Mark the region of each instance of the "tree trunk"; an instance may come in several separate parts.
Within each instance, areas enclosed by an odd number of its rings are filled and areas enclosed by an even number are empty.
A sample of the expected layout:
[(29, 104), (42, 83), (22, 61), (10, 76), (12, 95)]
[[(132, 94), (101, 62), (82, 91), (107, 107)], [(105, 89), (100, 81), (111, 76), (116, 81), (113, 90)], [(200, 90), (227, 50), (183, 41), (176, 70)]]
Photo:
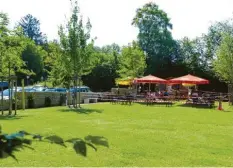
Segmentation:
[(230, 94), (230, 98), (231, 102), (230, 100), (230, 105), (233, 105), (233, 88)]
[(68, 91), (66, 97), (66, 106), (70, 107), (70, 81), (67, 82), (69, 82), (68, 85)]
[[(9, 111), (8, 115), (11, 115), (12, 113), (12, 93), (11, 95), (12, 91), (12, 83), (10, 79), (9, 80), (9, 88), (8, 86), (9, 92)], [(9, 78), (10, 78), (10, 77), (9, 76)]]
[(18, 102), (17, 97), (17, 80), (16, 78), (15, 85), (15, 114), (13, 115), (17, 115), (17, 100)]
[(229, 101), (229, 105), (233, 105), (233, 84), (228, 84), (228, 93)]
[(78, 103), (78, 107), (81, 108), (80, 104), (81, 102), (81, 88), (80, 90), (81, 86), (80, 87), (81, 83), (81, 80), (80, 82), (81, 78), (80, 76), (79, 78), (79, 91), (78, 95), (79, 99), (78, 97), (79, 102)]
[(2, 116), (4, 114), (3, 107), (3, 102), (4, 104), (3, 99), (3, 76), (1, 80), (2, 84), (1, 91), (2, 91), (1, 98), (1, 106)]

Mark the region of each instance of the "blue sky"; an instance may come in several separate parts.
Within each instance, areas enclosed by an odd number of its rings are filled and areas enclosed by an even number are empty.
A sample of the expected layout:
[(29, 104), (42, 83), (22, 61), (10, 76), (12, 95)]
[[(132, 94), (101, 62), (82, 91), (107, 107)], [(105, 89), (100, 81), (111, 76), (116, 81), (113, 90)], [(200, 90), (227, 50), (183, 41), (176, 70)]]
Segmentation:
[[(172, 33), (174, 38), (178, 39), (186, 36), (193, 38), (207, 32), (207, 30), (211, 23), (233, 17), (233, 0), (79, 0), (80, 8), (84, 18), (89, 17), (93, 27), (91, 33), (92, 37), (97, 37), (96, 44), (100, 46), (113, 43), (113, 42), (124, 45), (137, 38), (137, 28), (131, 26), (131, 22), (137, 8), (142, 7), (145, 3), (153, 1), (158, 4), (160, 8), (167, 12), (173, 25)], [(29, 13), (38, 18), (41, 23), (41, 30), (48, 35), (49, 40), (57, 38), (57, 26), (65, 22), (65, 16), (69, 16), (70, 12), (70, 0), (0, 0), (0, 11), (8, 13), (11, 20), (11, 27), (24, 16)]]

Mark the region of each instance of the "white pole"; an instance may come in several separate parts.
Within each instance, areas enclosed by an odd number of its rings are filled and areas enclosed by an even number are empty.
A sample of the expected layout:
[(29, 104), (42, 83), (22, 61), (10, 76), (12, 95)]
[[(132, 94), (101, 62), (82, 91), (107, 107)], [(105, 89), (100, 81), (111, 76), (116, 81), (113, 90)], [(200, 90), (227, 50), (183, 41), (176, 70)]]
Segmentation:
[(150, 89), (151, 83), (149, 83), (149, 95), (151, 93)]

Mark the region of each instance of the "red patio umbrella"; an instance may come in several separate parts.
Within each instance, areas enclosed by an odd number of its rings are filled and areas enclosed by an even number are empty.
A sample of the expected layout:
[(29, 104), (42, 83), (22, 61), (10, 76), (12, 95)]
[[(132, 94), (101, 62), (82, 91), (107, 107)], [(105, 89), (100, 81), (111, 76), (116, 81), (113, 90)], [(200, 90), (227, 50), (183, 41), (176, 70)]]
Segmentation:
[(201, 78), (188, 74), (189, 75), (181, 76), (183, 77), (174, 78), (168, 81), (168, 83), (173, 83), (180, 84), (184, 83), (189, 84), (198, 84), (196, 85), (201, 84), (209, 84), (209, 80), (208, 80)]
[(157, 84), (158, 83), (163, 84), (167, 83), (167, 80), (151, 75), (149, 75), (141, 78), (134, 79), (136, 80), (133, 82), (138, 83), (149, 83), (149, 93), (150, 91), (150, 85), (153, 84)]
[(149, 75), (141, 78), (134, 79), (136, 80), (133, 82), (138, 83), (167, 83), (167, 80), (151, 75)]
[[(209, 84), (209, 80), (208, 80), (201, 78), (188, 74), (188, 75), (183, 76), (176, 78), (175, 78), (168, 80), (168, 83), (173, 84), (193, 84), (197, 85), (202, 84)], [(189, 93), (188, 96), (189, 98)], [(189, 90), (189, 87), (188, 88)]]

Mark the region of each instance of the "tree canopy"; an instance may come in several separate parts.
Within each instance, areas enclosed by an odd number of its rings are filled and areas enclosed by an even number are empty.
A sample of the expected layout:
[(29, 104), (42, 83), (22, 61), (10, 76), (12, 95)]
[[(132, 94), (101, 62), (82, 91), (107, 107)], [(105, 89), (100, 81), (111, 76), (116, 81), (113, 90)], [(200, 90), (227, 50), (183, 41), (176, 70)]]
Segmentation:
[(119, 72), (118, 70), (119, 75), (121, 78), (130, 77), (138, 77), (143, 75), (146, 67), (146, 56), (135, 41), (133, 41), (131, 45), (130, 43), (129, 46), (126, 46), (122, 48), (121, 56), (119, 60)]
[(0, 50), (1, 72), (1, 76), (13, 75), (17, 72), (25, 73), (29, 73), (28, 71), (24, 69), (25, 64), (23, 60), (21, 59), (21, 55), (26, 46), (27, 40), (23, 35), (21, 29), (17, 27), (13, 30), (8, 29), (7, 27), (9, 23), (9, 20), (6, 14), (2, 13), (0, 15)]
[(85, 26), (83, 25), (83, 21), (79, 14), (79, 10), (77, 1), (72, 2), (72, 14), (66, 26), (60, 26), (59, 31), (60, 43), (61, 51), (56, 50), (59, 54), (58, 53), (56, 63), (55, 61), (50, 74), (51, 78), (53, 79), (55, 83), (63, 83), (67, 86), (74, 78), (80, 77), (90, 72), (92, 67), (92, 62), (91, 58), (93, 47), (93, 41), (87, 43), (90, 38), (91, 24), (89, 19)]
[(38, 82), (43, 78), (52, 82), (54, 86), (62, 86), (67, 87), (76, 85), (74, 81), (78, 77), (82, 79), (84, 85), (88, 86), (94, 91), (108, 91), (115, 86), (115, 78), (134, 77), (151, 74), (164, 78), (177, 77), (190, 73), (211, 80), (210, 85), (200, 87), (209, 90), (216, 90), (227, 91), (227, 87), (223, 80), (230, 82), (229, 73), (231, 67), (228, 60), (227, 65), (221, 66), (222, 58), (225, 62), (230, 58), (231, 48), (229, 47), (233, 33), (233, 24), (232, 19), (225, 20), (214, 23), (209, 28), (207, 33), (195, 38), (184, 37), (180, 39), (173, 39), (171, 31), (173, 26), (169, 17), (166, 12), (153, 2), (147, 3), (135, 11), (135, 16), (132, 20), (132, 24), (139, 29), (137, 40), (127, 46), (121, 46), (117, 44), (107, 44), (102, 47), (95, 46), (94, 40), (90, 37), (92, 26), (89, 18), (85, 25), (76, 0), (71, 0), (72, 14), (65, 25), (61, 25), (58, 29), (58, 34), (59, 38), (49, 41), (40, 29), (40, 21), (35, 17), (30, 14), (25, 16), (18, 22), (18, 26), (13, 29), (9, 29), (10, 18), (4, 13), (0, 13), (0, 59), (1, 75), (6, 76), (10, 74), (15, 74), (20, 78), (26, 78), (26, 75), (30, 75), (31, 84)]
[(166, 13), (162, 10), (161, 10), (157, 4), (151, 2), (146, 4), (141, 8), (137, 9), (136, 15), (133, 19), (132, 24), (136, 26), (139, 30), (138, 39), (139, 45), (142, 49), (142, 50), (146, 52), (148, 56), (146, 62), (148, 66), (147, 71), (148, 74), (158, 74), (165, 73), (164, 70), (171, 66), (172, 58), (172, 52), (175, 42), (172, 37), (170, 30), (172, 29), (172, 25)]
[(217, 51), (217, 57), (215, 61), (214, 62), (214, 69), (216, 73), (219, 77), (221, 79), (227, 82), (232, 83), (233, 83), (233, 37), (231, 34), (227, 33), (226, 33), (221, 37), (223, 37), (221, 42), (220, 46)]

